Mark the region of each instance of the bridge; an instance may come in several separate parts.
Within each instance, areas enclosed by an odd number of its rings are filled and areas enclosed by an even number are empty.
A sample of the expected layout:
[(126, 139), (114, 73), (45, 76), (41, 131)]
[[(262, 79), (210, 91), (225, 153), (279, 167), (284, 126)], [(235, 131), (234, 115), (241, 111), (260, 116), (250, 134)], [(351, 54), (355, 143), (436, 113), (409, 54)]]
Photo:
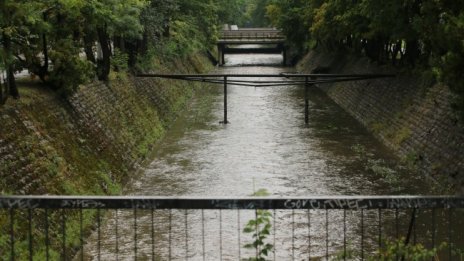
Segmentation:
[[(221, 66), (225, 63), (224, 54), (231, 54), (250, 53), (279, 54), (283, 54), (283, 64), (286, 64), (287, 57), (285, 45), (285, 37), (280, 30), (273, 28), (243, 28), (235, 30), (222, 30), (220, 37), (217, 43), (218, 49), (218, 61)], [(236, 47), (239, 45), (263, 45), (258, 47), (242, 48)]]

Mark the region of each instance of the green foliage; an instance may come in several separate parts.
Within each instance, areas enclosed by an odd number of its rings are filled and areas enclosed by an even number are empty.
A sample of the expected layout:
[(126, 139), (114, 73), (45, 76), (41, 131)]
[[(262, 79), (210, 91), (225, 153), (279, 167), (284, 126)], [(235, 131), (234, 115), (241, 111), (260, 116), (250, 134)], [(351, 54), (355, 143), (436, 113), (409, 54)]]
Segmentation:
[(419, 161), (419, 157), (417, 152), (415, 151), (411, 151), (402, 159), (402, 163), (405, 164), (408, 169), (413, 169), (417, 168), (417, 162)]
[(113, 58), (111, 61), (112, 69), (117, 72), (124, 72), (128, 70), (128, 55), (127, 53), (123, 53), (119, 48), (116, 48), (114, 51)]
[(392, 139), (393, 144), (397, 146), (399, 146), (406, 140), (410, 137), (412, 133), (410, 129), (411, 128), (405, 127), (399, 130), (399, 131), (395, 133), (394, 137)]
[(437, 256), (438, 251), (446, 246), (446, 243), (442, 243), (441, 245), (436, 248), (428, 249), (421, 244), (406, 244), (404, 238), (398, 240), (392, 241), (387, 241), (384, 247), (377, 253), (379, 255), (370, 257), (367, 259), (371, 261), (377, 260), (386, 261), (392, 261), (397, 260), (398, 257), (404, 257), (404, 260), (418, 261), (435, 260), (439, 260)]
[[(0, 2), (0, 43), (2, 47), (0, 51), (1, 66), (11, 71), (25, 68), (39, 76), (42, 81), (51, 84), (56, 89), (61, 89), (67, 94), (72, 92), (80, 84), (93, 80), (95, 74), (102, 80), (107, 80), (111, 69), (118, 72), (141, 67), (146, 71), (154, 69), (146, 57), (156, 58), (149, 53), (153, 50), (162, 50), (158, 56), (179, 57), (185, 58), (190, 54), (210, 48), (217, 39), (219, 23), (231, 22), (243, 12), (248, 4), (243, 0), (226, 1), (222, 0), (62, 0), (46, 1), (42, 0), (26, 1), (5, 0)], [(94, 57), (99, 45), (101, 49), (101, 57)]]
[(452, 243), (451, 245), (452, 249), (452, 254), (459, 259), (456, 260), (463, 261), (464, 261), (464, 249), (459, 249), (456, 245)]
[(397, 189), (401, 189), (401, 180), (398, 172), (390, 167), (388, 165), (385, 160), (376, 158), (374, 154), (366, 150), (365, 146), (358, 144), (354, 144), (351, 148), (355, 155), (359, 160), (363, 162), (365, 170), (385, 180), (388, 184), (395, 185), (394, 188)]
[(270, 23), (268, 17), (266, 13), (266, 7), (269, 3), (271, 1), (267, 0), (253, 0), (255, 1), (250, 1), (247, 7), (247, 17), (248, 19), (247, 24), (251, 27), (268, 27)]
[[(244, 248), (256, 249), (256, 256), (248, 258), (247, 260), (252, 261), (265, 261), (267, 256), (270, 254), (273, 248), (273, 245), (269, 243), (266, 243), (266, 239), (270, 234), (271, 229), (272, 225), (271, 223), (272, 219), (272, 215), (269, 211), (265, 210), (256, 210), (255, 215), (255, 219), (249, 220), (245, 227), (243, 231), (245, 233), (252, 233), (252, 237), (254, 241), (245, 245)], [(253, 194), (253, 196), (266, 196), (270, 194), (264, 189), (260, 189)]]
[(387, 166), (385, 161), (381, 159), (368, 159), (367, 162), (365, 169), (369, 171), (371, 171), (376, 175), (378, 175), (382, 177), (390, 184), (400, 184), (400, 178), (398, 177), (398, 173), (393, 169)]
[(456, 95), (454, 105), (460, 112), (461, 117), (464, 121), (464, 76), (461, 71), (464, 66), (464, 7), (464, 1), (432, 0), (404, 0), (382, 1), (375, 0), (347, 1), (334, 0), (288, 1), (270, 0), (266, 8), (267, 15), (274, 26), (282, 29), (292, 44), (296, 46), (299, 52), (305, 52), (309, 47), (314, 48), (318, 47), (327, 49), (331, 51), (350, 51), (365, 55), (375, 62), (384, 63), (391, 63), (396, 66), (413, 67), (433, 74), (435, 79), (428, 77), (427, 82), (432, 85), (436, 80), (446, 84)]
[(194, 24), (189, 23), (188, 21), (177, 20), (172, 23), (171, 32), (170, 38), (166, 42), (166, 50), (168, 55), (172, 57), (181, 57), (185, 58), (189, 54), (195, 51), (200, 49), (202, 45), (202, 41), (197, 33), (199, 29), (196, 29)]
[(357, 251), (351, 247), (352, 243), (350, 242), (348, 242), (346, 248), (346, 253), (345, 250), (339, 251), (339, 252), (335, 254), (334, 261), (351, 260), (356, 260), (356, 257), (360, 254), (356, 252), (359, 252)]
[(50, 60), (53, 62), (54, 68), (49, 77), (48, 81), (52, 84), (54, 88), (59, 89), (65, 94), (69, 94), (74, 92), (80, 84), (89, 83), (94, 77), (94, 66), (88, 61), (81, 59), (76, 54), (71, 41), (63, 40), (57, 49), (50, 51)]
[[(439, 261), (438, 253), (445, 248), (447, 245), (446, 241), (442, 243), (437, 247), (429, 249), (421, 244), (406, 244), (404, 238), (396, 240), (388, 240), (383, 244), (382, 248), (374, 253), (370, 254), (367, 258), (367, 260), (372, 261), (394, 261), (399, 260), (422, 261), (434, 260)], [(346, 254), (342, 251), (336, 254), (334, 260), (338, 261), (343, 260), (355, 260), (359, 259), (361, 255), (359, 251), (347, 246)], [(453, 255), (458, 256), (461, 250), (453, 248)]]
[(231, 25), (233, 24), (242, 27), (245, 25), (248, 19), (247, 13), (247, 5), (245, 0), (216, 0), (217, 4), (217, 11), (219, 22), (219, 24), (227, 24)]
[(309, 27), (310, 18), (307, 14), (307, 7), (310, 6), (311, 1), (284, 1), (272, 0), (266, 8), (268, 18), (272, 24), (274, 26), (282, 29), (287, 36), (288, 42), (296, 48), (298, 52), (304, 52), (306, 49), (308, 38)]

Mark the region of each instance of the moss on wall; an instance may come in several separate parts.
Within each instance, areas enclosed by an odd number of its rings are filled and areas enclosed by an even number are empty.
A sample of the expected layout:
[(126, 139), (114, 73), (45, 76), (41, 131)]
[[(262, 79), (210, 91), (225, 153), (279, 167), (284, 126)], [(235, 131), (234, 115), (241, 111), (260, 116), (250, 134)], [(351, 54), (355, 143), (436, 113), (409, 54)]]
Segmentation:
[[(11, 194), (114, 195), (119, 193), (135, 167), (143, 161), (158, 141), (162, 138), (173, 122), (183, 110), (200, 84), (151, 78), (139, 79), (123, 74), (112, 73), (110, 82), (106, 84), (98, 82), (85, 86), (81, 86), (75, 94), (65, 99), (41, 85), (28, 79), (20, 80), (21, 100), (10, 99), (6, 105), (0, 108), (0, 194)], [(166, 71), (182, 73), (201, 73), (211, 69), (208, 59), (198, 54), (182, 60), (158, 61)], [(69, 250), (74, 249), (78, 244), (78, 213), (68, 213), (67, 220), (69, 239), (67, 243)], [(9, 241), (8, 234), (8, 214), (0, 211), (0, 253), (8, 254)], [(27, 234), (24, 228), (27, 223), (19, 217), (17, 221), (18, 232), (15, 236), (18, 243), (17, 258), (26, 255), (27, 243)], [(51, 231), (60, 231), (60, 213), (50, 214)], [(94, 213), (86, 212), (84, 226), (92, 225)], [(37, 225), (38, 235), (43, 235), (43, 218)], [(43, 247), (37, 247), (36, 259), (44, 255)], [(60, 246), (59, 239), (52, 239), (52, 246)], [(36, 242), (43, 242), (43, 236), (36, 236)], [(26, 217), (26, 214), (17, 212), (16, 216)], [(43, 217), (44, 213), (37, 212), (33, 214)]]

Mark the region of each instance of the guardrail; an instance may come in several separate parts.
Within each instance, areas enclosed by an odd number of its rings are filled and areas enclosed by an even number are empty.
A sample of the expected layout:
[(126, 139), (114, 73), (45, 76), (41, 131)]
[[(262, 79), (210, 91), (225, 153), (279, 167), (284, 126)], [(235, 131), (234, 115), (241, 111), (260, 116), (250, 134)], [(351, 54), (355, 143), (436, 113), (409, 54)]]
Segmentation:
[[(58, 260), (128, 260), (238, 260), (261, 257), (266, 252), (266, 259), (281, 260), (323, 259), (328, 260), (366, 260), (370, 258), (380, 258), (393, 246), (422, 244), (425, 248), (434, 249), (446, 241), (446, 246), (437, 250), (436, 255), (442, 260), (462, 260), (464, 247), (463, 222), (464, 197), (438, 196), (425, 197), (413, 196), (345, 196), (281, 198), (212, 198), (180, 197), (80, 197), (58, 196), (0, 196), (0, 259), (5, 260)], [(94, 219), (94, 232), (88, 238), (85, 234), (85, 222)], [(406, 252), (396, 252), (398, 261), (408, 257)], [(400, 238), (404, 241), (394, 241)]]
[(220, 37), (222, 39), (281, 39), (285, 39), (285, 35), (280, 31), (274, 30), (255, 30), (257, 31), (249, 30), (239, 30), (233, 31), (222, 31)]

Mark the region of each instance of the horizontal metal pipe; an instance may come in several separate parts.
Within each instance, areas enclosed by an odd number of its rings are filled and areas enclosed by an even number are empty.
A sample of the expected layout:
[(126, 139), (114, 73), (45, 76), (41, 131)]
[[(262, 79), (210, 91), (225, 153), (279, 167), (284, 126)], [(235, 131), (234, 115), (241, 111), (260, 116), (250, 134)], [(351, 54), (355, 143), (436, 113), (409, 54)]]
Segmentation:
[(293, 78), (303, 77), (326, 78), (338, 78), (349, 77), (358, 78), (360, 77), (368, 79), (379, 78), (391, 78), (396, 76), (393, 74), (304, 74), (284, 73), (279, 74), (139, 74), (135, 77), (145, 77), (166, 78), (170, 78), (174, 79), (192, 77), (212, 78), (217, 77), (228, 77), (247, 78), (263, 77), (276, 78), (280, 77)]
[[(200, 82), (216, 84), (222, 84), (225, 82), (222, 80), (216, 79), (218, 80), (210, 79), (197, 79), (189, 78), (185, 78), (183, 79), (177, 79), (180, 80), (189, 81)], [(238, 86), (252, 87), (256, 86), (254, 84), (244, 83), (239, 83), (241, 82), (235, 83), (234, 82), (234, 81), (227, 82)]]
[(0, 209), (93, 209), (351, 209), (355, 210), (364, 209), (412, 209), (416, 208), (420, 209), (435, 208), (464, 208), (464, 197), (452, 196), (320, 196), (298, 197), (238, 197), (234, 198), (214, 197), (159, 197), (137, 196), (24, 196), (0, 196)]
[[(258, 87), (263, 87), (286, 86), (291, 86), (307, 84), (322, 84), (340, 82), (352, 81), (356, 81), (370, 79), (372, 78), (358, 77), (353, 77), (351, 78), (331, 78), (311, 80), (306, 81), (302, 80), (292, 80), (284, 81), (286, 80), (278, 81), (259, 81), (251, 80), (253, 81), (239, 80), (228, 80), (228, 83), (239, 86)], [(164, 77), (166, 78), (180, 80), (201, 82), (217, 84), (223, 84), (223, 79), (217, 78), (219, 79), (212, 79), (208, 77), (207, 78), (195, 77), (173, 77), (175, 78), (168, 77)]]

